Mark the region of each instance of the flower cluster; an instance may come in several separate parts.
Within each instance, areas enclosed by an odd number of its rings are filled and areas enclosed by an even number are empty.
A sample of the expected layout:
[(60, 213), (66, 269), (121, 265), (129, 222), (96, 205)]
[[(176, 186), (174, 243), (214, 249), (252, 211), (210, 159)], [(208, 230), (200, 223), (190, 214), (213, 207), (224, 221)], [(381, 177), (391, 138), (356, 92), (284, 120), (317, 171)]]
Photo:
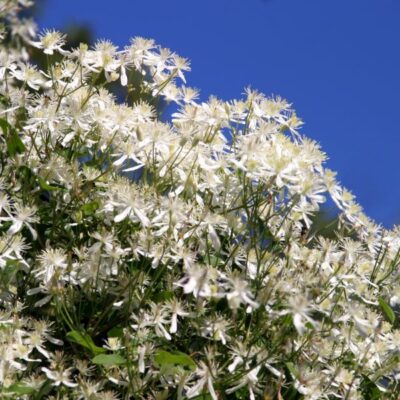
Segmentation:
[[(66, 36), (52, 29), (36, 35), (34, 22), (18, 18), (18, 11), (30, 1), (0, 1), (0, 15), (5, 27), (1, 35), (0, 61), (0, 396), (12, 399), (165, 399), (170, 398), (259, 399), (397, 399), (400, 394), (400, 340), (399, 227), (387, 232), (365, 216), (352, 195), (336, 181), (335, 174), (324, 167), (325, 156), (318, 144), (298, 133), (302, 123), (288, 102), (247, 89), (242, 99), (224, 102), (214, 97), (201, 103), (196, 90), (186, 86), (184, 73), (189, 70), (188, 61), (144, 38), (135, 38), (122, 50), (105, 40), (90, 48), (84, 44), (73, 50), (65, 50)], [(330, 237), (314, 229), (313, 220), (329, 195), (340, 211), (335, 230)], [(33, 46), (46, 55), (48, 67), (41, 70), (30, 58)], [(170, 103), (175, 109), (167, 123), (159, 117), (161, 108)]]

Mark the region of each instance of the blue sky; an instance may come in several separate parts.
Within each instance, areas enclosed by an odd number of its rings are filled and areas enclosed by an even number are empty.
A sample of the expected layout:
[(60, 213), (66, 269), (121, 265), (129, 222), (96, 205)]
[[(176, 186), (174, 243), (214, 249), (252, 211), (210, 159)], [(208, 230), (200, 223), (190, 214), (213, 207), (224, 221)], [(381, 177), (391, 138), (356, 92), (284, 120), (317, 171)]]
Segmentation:
[(192, 70), (187, 76), (189, 85), (200, 89), (204, 101), (211, 93), (222, 99), (239, 98), (245, 87), (250, 86), (269, 95), (280, 95), (292, 103), (298, 114), (305, 122), (303, 133), (319, 142), (329, 157), (328, 166), (338, 172), (339, 180), (354, 193), (368, 215), (388, 227), (400, 222), (400, 129), (398, 124), (400, 113), (400, 0), (392, 0), (154, 0), (150, 1), (122, 0), (49, 0), (38, 20), (41, 28), (61, 28), (71, 23), (87, 23), (91, 28), (95, 38), (109, 39), (121, 46), (127, 44), (130, 37), (139, 36), (153, 38), (160, 44), (191, 60)]

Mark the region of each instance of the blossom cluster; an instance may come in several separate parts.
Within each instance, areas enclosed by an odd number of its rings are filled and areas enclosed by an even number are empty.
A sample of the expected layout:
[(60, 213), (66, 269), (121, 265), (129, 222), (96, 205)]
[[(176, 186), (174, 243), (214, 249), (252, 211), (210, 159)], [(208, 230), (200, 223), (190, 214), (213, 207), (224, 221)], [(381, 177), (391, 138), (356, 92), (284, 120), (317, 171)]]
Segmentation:
[[(32, 2), (25, 0), (0, 1), (0, 16), (3, 23), (0, 50), (0, 398), (21, 399), (204, 399), (398, 399), (400, 374), (399, 286), (400, 228), (387, 231), (365, 216), (353, 195), (339, 184), (334, 173), (325, 167), (326, 156), (317, 143), (299, 133), (302, 123), (287, 101), (247, 89), (242, 100), (222, 101), (214, 97), (200, 103), (197, 90), (187, 86), (184, 73), (190, 70), (187, 60), (147, 39), (136, 37), (122, 51), (107, 40), (66, 50), (66, 35), (50, 29), (37, 35), (34, 22), (19, 17), (19, 10)], [(340, 210), (336, 227), (330, 238), (313, 228), (313, 220), (328, 196)], [(40, 69), (31, 58), (33, 48), (47, 56), (47, 68)], [(163, 104), (174, 109), (170, 118), (159, 117)]]

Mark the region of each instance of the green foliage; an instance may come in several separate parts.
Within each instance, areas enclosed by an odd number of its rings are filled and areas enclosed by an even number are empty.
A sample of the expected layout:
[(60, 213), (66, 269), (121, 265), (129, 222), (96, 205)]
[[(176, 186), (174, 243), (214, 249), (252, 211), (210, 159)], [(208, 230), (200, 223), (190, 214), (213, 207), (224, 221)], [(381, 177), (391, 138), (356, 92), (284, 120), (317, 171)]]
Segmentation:
[(92, 362), (97, 365), (101, 365), (107, 367), (115, 366), (119, 365), (126, 364), (127, 360), (118, 354), (99, 354), (92, 359)]
[(96, 346), (92, 339), (87, 333), (74, 330), (74, 331), (67, 332), (66, 337), (70, 342), (78, 344), (83, 347), (90, 351), (92, 354), (96, 355), (107, 352), (104, 348), (103, 348)]
[(17, 383), (15, 383), (5, 389), (5, 392), (8, 393), (13, 393), (17, 395), (29, 395), (34, 393), (35, 391), (34, 389), (30, 387), (23, 383), (19, 382)]
[(393, 311), (389, 305), (387, 304), (383, 298), (379, 298), (378, 301), (381, 308), (385, 316), (389, 322), (393, 325), (395, 322), (395, 315)]
[(196, 365), (192, 358), (188, 355), (184, 353), (177, 351), (168, 351), (160, 350), (155, 354), (154, 358), (156, 365), (162, 369), (166, 369), (169, 370), (170, 368), (181, 367), (185, 369), (194, 370), (196, 369)]

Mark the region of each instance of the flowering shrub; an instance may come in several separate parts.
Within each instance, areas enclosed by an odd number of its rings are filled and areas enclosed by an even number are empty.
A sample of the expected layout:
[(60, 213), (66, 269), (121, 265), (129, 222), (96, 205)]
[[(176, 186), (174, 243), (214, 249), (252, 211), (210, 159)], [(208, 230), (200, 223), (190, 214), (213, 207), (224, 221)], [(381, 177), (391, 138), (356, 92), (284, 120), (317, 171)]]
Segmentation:
[[(2, 0), (0, 12), (4, 28), (1, 34), (0, 68), (0, 392), (3, 399), (186, 399), (398, 399), (400, 334), (398, 321), (400, 242), (399, 230), (385, 231), (366, 217), (349, 192), (337, 183), (334, 173), (324, 167), (325, 155), (316, 143), (298, 133), (301, 122), (286, 101), (248, 90), (244, 99), (224, 102), (212, 97), (207, 103), (197, 102), (197, 91), (185, 85), (184, 72), (189, 70), (188, 61), (148, 40), (136, 37), (122, 51), (106, 40), (66, 52), (64, 35), (52, 30), (36, 36), (34, 23), (18, 18), (18, 9), (29, 4), (29, 0)], [(328, 194), (340, 209), (338, 229), (331, 240), (311, 230), (312, 219)], [(29, 60), (33, 46), (47, 55), (48, 67), (41, 71)], [(158, 114), (161, 102), (177, 105), (170, 121), (162, 122)]]

